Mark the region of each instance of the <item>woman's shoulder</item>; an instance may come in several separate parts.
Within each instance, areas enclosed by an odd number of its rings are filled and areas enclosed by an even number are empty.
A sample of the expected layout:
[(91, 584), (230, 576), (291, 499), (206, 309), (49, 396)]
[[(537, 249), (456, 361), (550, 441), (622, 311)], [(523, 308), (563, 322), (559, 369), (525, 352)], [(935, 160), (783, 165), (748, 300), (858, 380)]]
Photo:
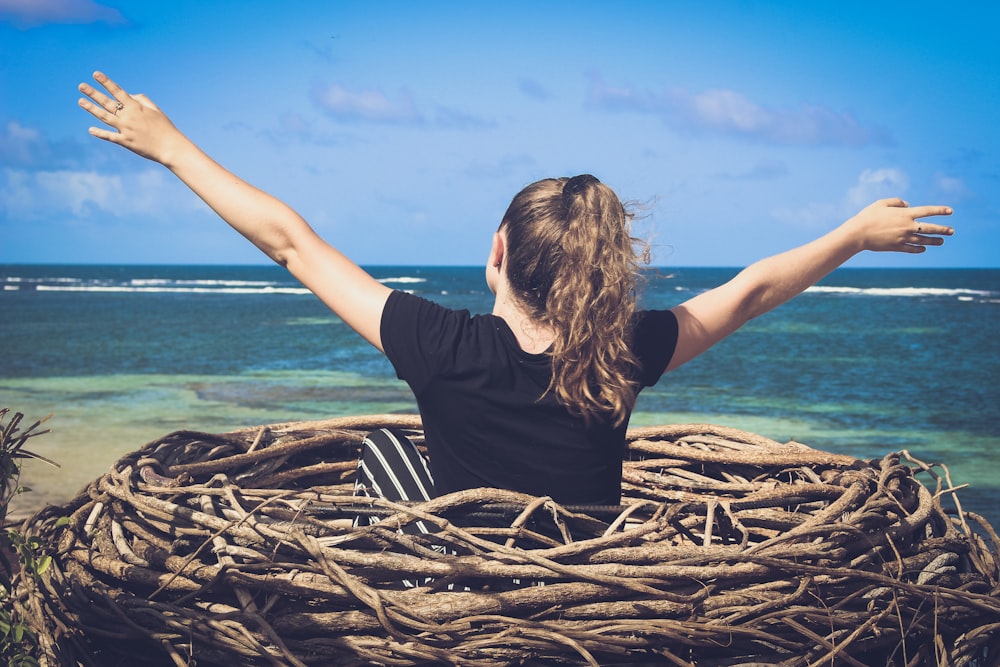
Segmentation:
[(644, 310), (637, 310), (633, 318), (633, 325), (636, 330), (656, 330), (654, 329), (667, 330), (672, 329), (676, 330), (677, 326), (677, 319), (676, 315), (672, 310), (666, 309)]
[(633, 349), (642, 366), (642, 374), (641, 381), (644, 386), (651, 386), (657, 382), (667, 367), (676, 349), (679, 332), (679, 324), (676, 316), (672, 310), (643, 310), (636, 312), (633, 339)]
[(467, 320), (472, 318), (470, 311), (463, 309), (452, 309), (422, 296), (406, 291), (396, 289), (390, 294), (386, 304), (386, 310), (392, 309), (394, 314), (401, 312), (418, 315), (423, 314), (440, 316), (449, 316)]

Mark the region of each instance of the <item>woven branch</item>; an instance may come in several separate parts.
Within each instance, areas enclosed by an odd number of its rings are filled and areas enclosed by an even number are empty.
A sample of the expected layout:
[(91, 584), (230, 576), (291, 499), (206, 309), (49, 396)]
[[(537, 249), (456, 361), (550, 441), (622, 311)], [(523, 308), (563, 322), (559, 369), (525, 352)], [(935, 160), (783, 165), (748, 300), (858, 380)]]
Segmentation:
[[(23, 531), (54, 544), (53, 565), (43, 578), (19, 580), (13, 604), (41, 636), (49, 665), (382, 665), (633, 664), (718, 665), (993, 665), (1000, 659), (1000, 540), (986, 520), (962, 510), (944, 466), (928, 466), (903, 452), (867, 462), (717, 426), (700, 424), (633, 429), (629, 434), (629, 459), (624, 464), (621, 507), (572, 507), (510, 491), (477, 488), (410, 505), (352, 495), (359, 446), (366, 432), (383, 425), (406, 429), (423, 445), (417, 417), (375, 416), (281, 424), (217, 435), (186, 431), (170, 434), (125, 457), (66, 506), (47, 508), (24, 523)], [(432, 534), (410, 535), (399, 530), (418, 519), (437, 528)], [(353, 527), (355, 516), (379, 516), (375, 526)]]

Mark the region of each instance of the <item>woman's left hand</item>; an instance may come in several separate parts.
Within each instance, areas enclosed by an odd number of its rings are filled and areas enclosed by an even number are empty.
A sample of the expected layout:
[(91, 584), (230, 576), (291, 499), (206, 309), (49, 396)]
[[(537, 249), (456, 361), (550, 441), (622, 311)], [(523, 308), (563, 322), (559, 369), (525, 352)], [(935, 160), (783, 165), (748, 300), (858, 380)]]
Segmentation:
[(903, 200), (896, 198), (878, 200), (867, 207), (845, 223), (851, 234), (857, 234), (865, 250), (916, 253), (925, 252), (928, 246), (940, 246), (945, 242), (943, 237), (954, 235), (954, 229), (949, 226), (923, 221), (924, 217), (951, 215), (952, 209), (946, 206), (921, 206), (911, 207)]

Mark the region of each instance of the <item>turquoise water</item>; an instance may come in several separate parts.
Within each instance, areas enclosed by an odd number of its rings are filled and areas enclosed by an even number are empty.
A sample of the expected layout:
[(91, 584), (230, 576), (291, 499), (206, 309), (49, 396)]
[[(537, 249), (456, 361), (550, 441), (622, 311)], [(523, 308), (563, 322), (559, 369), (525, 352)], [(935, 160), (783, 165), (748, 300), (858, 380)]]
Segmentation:
[[(37, 463), (25, 467), (22, 481), (34, 490), (19, 499), (14, 509), (64, 501), (125, 453), (176, 429), (223, 431), (248, 425), (353, 414), (415, 411), (413, 399), (382, 356), (363, 342), (279, 267), (0, 266), (0, 338), (3, 342), (0, 403), (33, 419), (52, 413), (50, 433), (35, 440), (32, 449), (62, 464), (58, 470)], [(642, 394), (631, 424), (712, 422), (866, 458), (905, 448), (922, 461), (946, 463), (956, 484), (969, 484), (959, 495), (964, 505), (1000, 524), (1000, 341), (1000, 270), (897, 270), (841, 269), (801, 297), (763, 317)], [(374, 267), (371, 272), (391, 286), (414, 291), (450, 306), (486, 313), (493, 305), (480, 268)], [(642, 300), (650, 307), (669, 307), (734, 275), (730, 269), (677, 269), (652, 272)]]

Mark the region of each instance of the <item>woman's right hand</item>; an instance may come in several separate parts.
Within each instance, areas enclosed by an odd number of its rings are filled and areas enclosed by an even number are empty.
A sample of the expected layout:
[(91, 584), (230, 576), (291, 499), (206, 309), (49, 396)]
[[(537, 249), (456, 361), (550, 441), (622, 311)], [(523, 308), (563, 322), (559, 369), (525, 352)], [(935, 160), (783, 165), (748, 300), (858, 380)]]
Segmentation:
[(79, 99), (79, 105), (112, 129), (95, 127), (88, 128), (91, 135), (126, 148), (143, 157), (168, 166), (175, 148), (186, 139), (163, 112), (144, 95), (130, 95), (102, 72), (94, 72), (94, 79), (106, 90), (107, 94), (86, 83), (81, 83), (78, 90), (88, 97)]
[(143, 95), (130, 95), (100, 71), (93, 77), (107, 92), (103, 92), (85, 83), (78, 87), (85, 96), (78, 104), (111, 129), (90, 127), (90, 135), (124, 147), (139, 155), (164, 165), (230, 225), (276, 262), (284, 266), (335, 313), (373, 345), (382, 351), (380, 327), (382, 311), (391, 291), (318, 236), (303, 218), (285, 203), (244, 181), (217, 163), (180, 132), (160, 109)]

